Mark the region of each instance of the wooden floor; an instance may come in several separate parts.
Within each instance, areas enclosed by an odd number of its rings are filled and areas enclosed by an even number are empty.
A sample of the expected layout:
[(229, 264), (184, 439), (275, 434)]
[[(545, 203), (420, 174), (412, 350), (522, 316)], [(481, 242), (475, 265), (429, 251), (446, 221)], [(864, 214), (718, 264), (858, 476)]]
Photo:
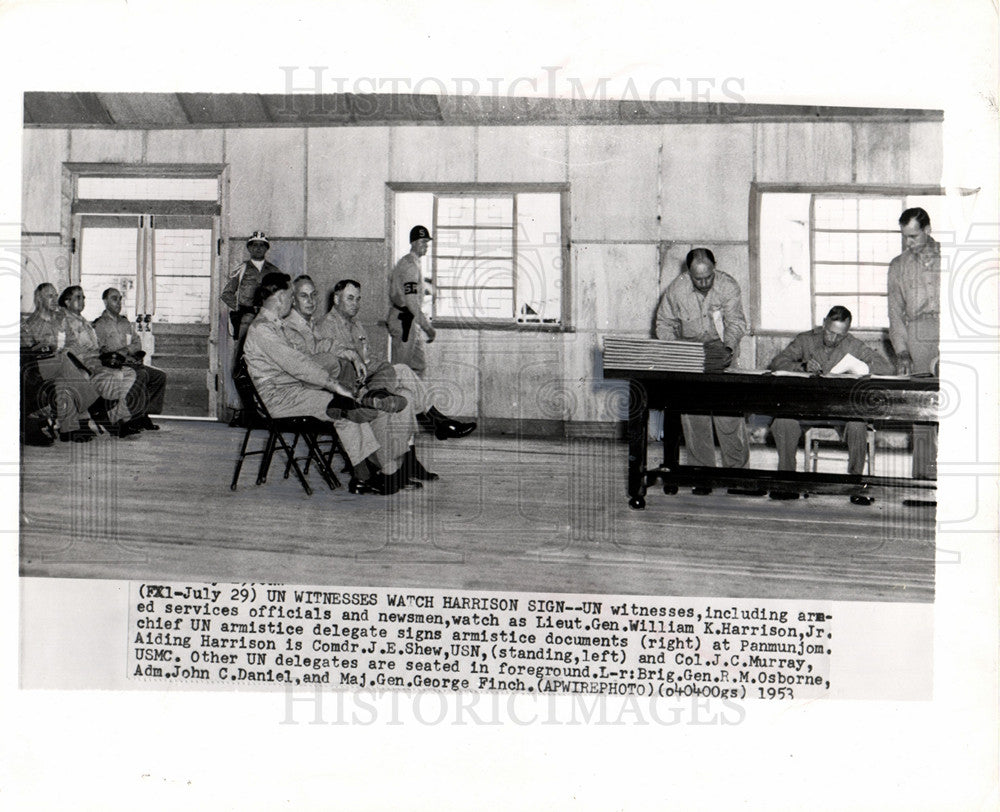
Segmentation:
[[(900, 495), (881, 498), (869, 509), (850, 505), (845, 497), (817, 496), (793, 502), (716, 494), (667, 496), (652, 489), (646, 511), (630, 511), (625, 496), (625, 445), (609, 440), (544, 440), (474, 435), (459, 441), (438, 442), (423, 434), (418, 445), (423, 462), (443, 477), (422, 489), (390, 497), (352, 496), (345, 489), (329, 492), (313, 471), (314, 496), (306, 496), (294, 479), (282, 480), (277, 464), (268, 483), (255, 487), (256, 461), (251, 458), (235, 493), (228, 488), (242, 431), (216, 423), (161, 420), (162, 431), (123, 440), (101, 437), (88, 444), (24, 449), (22, 471), (21, 574), (26, 576), (215, 581), (267, 581), (293, 584), (398, 586), (527, 591), (929, 602), (934, 596), (934, 509), (902, 507)], [(754, 447), (752, 467), (775, 467), (774, 449)], [(908, 457), (880, 455), (881, 466), (907, 467)], [(825, 464), (842, 472), (842, 459)]]

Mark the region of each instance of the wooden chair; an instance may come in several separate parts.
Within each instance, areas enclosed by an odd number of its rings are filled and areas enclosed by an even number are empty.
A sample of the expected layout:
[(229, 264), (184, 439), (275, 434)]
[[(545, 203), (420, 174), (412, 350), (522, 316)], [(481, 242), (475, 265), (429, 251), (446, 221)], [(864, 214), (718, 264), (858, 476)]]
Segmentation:
[[(230, 488), (236, 490), (244, 459), (249, 456), (258, 455), (262, 457), (256, 482), (258, 486), (266, 481), (274, 451), (280, 446), (286, 458), (285, 477), (292, 471), (307, 494), (312, 496), (312, 489), (295, 455), (294, 449), (300, 436), (308, 448), (307, 461), (315, 461), (321, 476), (331, 490), (340, 487), (340, 482), (327, 463), (317, 440), (317, 433), (333, 431), (333, 427), (312, 417), (304, 416), (273, 418), (256, 389), (245, 365), (242, 361), (234, 374), (234, 383), (244, 407), (243, 418), (245, 432)], [(253, 451), (247, 451), (251, 435), (256, 430), (266, 431), (267, 435), (263, 447)], [(289, 444), (285, 437), (286, 432), (294, 435), (293, 444)]]
[[(819, 457), (819, 442), (839, 442), (841, 438), (837, 429), (830, 427), (814, 426), (807, 429), (804, 436), (805, 454), (805, 466), (807, 471), (817, 472)], [(873, 476), (876, 451), (875, 440), (875, 429), (869, 424), (866, 428), (867, 450), (866, 470), (868, 476)]]

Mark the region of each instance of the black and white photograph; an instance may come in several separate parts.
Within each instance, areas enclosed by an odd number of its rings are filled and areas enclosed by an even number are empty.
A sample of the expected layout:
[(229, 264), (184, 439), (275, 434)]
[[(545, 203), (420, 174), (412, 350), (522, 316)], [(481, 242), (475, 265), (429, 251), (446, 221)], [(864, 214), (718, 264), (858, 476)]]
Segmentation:
[[(3, 10), (25, 70), (2, 95), (6, 152), (0, 242), (11, 311), (6, 375), (20, 399), (7, 410), (9, 716), (25, 745), (3, 771), (16, 807), (145, 803), (212, 807), (485, 808), (995, 808), (996, 798), (998, 136), (995, 2), (803, 9), (787, 4), (684, 9), (647, 3), (519, 6), (188, 6), (17, 4)], [(65, 764), (108, 747), (117, 764)], [(135, 745), (153, 729), (165, 733), (148, 755)], [(731, 767), (733, 786), (705, 788)], [(91, 20), (89, 42), (69, 24)], [(97, 744), (80, 725), (105, 725)]]

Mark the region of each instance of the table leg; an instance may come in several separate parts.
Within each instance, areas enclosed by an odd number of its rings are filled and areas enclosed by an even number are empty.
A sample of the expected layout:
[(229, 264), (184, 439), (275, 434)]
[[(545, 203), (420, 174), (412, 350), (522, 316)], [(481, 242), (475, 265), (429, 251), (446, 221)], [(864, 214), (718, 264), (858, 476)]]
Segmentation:
[[(672, 471), (679, 466), (679, 452), (682, 427), (679, 412), (665, 410), (663, 426), (663, 468)], [(676, 494), (678, 490), (677, 485), (671, 484), (665, 480), (663, 488), (665, 494)]]
[(627, 430), (628, 434), (628, 486), (629, 507), (637, 510), (645, 508), (645, 472), (647, 461), (647, 439), (649, 412), (645, 390), (641, 383), (630, 381), (629, 396), (630, 400)]

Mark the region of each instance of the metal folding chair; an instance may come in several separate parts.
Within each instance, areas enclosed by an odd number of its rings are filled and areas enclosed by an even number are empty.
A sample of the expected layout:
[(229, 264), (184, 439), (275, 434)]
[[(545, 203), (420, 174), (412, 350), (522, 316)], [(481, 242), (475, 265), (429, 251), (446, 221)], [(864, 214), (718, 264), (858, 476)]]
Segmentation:
[[(276, 449), (280, 446), (286, 458), (285, 477), (292, 471), (307, 494), (312, 495), (312, 489), (295, 455), (294, 450), (300, 436), (308, 448), (307, 461), (315, 461), (321, 476), (331, 490), (340, 487), (340, 482), (328, 464), (318, 444), (317, 433), (333, 431), (332, 426), (308, 416), (273, 418), (256, 389), (244, 363), (241, 362), (232, 379), (243, 403), (245, 432), (230, 488), (236, 490), (244, 459), (248, 456), (258, 455), (262, 457), (256, 481), (257, 486), (266, 482), (272, 458)], [(253, 451), (246, 451), (254, 430), (262, 430), (268, 432), (263, 447)], [(286, 432), (295, 436), (291, 445), (285, 438)]]

